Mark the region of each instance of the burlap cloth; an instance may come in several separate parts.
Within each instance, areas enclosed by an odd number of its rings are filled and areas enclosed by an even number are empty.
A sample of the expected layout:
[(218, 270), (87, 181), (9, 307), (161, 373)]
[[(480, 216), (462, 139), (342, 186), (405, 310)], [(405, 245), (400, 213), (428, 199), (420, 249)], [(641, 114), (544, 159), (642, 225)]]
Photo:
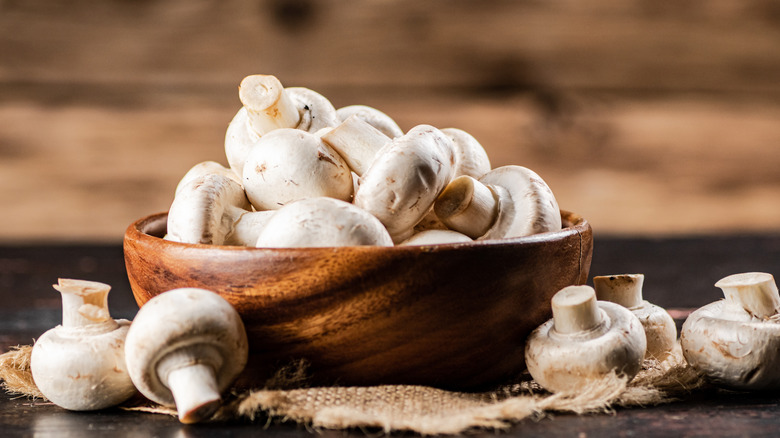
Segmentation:
[[(211, 421), (247, 419), (265, 424), (271, 421), (292, 421), (316, 428), (342, 429), (353, 428), (378, 428), (384, 431), (411, 431), (426, 435), (459, 433), (473, 429), (501, 429), (526, 418), (538, 418), (552, 412), (585, 413), (609, 412), (615, 407), (637, 407), (660, 404), (681, 398), (704, 385), (703, 379), (685, 363), (679, 350), (662, 362), (646, 360), (640, 373), (631, 381), (612, 375), (581, 388), (576, 393), (554, 394), (547, 393), (531, 380), (508, 383), (488, 392), (476, 393), (452, 392), (429, 387), (396, 385), (365, 387), (305, 387), (305, 364), (295, 364), (282, 370), (261, 389), (230, 394), (224, 405)], [(0, 377), (7, 392), (39, 398), (44, 398), (35, 385), (29, 367), (31, 346), (16, 348), (0, 356)], [(121, 408), (129, 410), (175, 415), (174, 410), (135, 399)]]

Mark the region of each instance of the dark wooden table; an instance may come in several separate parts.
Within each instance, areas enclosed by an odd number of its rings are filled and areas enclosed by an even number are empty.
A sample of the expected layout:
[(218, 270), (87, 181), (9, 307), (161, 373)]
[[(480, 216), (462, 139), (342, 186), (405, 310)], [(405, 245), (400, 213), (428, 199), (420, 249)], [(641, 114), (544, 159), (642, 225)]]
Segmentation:
[[(752, 235), (748, 236), (708, 236), (684, 238), (638, 238), (596, 237), (591, 276), (621, 273), (645, 273), (645, 298), (673, 311), (681, 324), (686, 311), (720, 298), (720, 291), (712, 285), (727, 274), (750, 271), (773, 272), (780, 264), (780, 236)], [(60, 298), (51, 286), (60, 277), (80, 278), (106, 282), (114, 287), (109, 299), (114, 317), (132, 318), (138, 308), (132, 298), (124, 269), (121, 246), (0, 246), (0, 353), (14, 345), (32, 343), (34, 338), (60, 322)], [(685, 400), (661, 406), (638, 409), (619, 409), (610, 414), (577, 416), (560, 414), (535, 421), (523, 421), (505, 432), (506, 436), (734, 436), (778, 436), (780, 432), (780, 394), (749, 394), (702, 390)], [(169, 416), (109, 410), (92, 413), (68, 412), (50, 404), (1, 394), (0, 399), (0, 436), (68, 437), (115, 436), (197, 437), (246, 436), (306, 436), (313, 432), (297, 425), (238, 422), (186, 426)], [(322, 436), (364, 435), (365, 431), (319, 431)], [(496, 436), (493, 431), (473, 435)]]

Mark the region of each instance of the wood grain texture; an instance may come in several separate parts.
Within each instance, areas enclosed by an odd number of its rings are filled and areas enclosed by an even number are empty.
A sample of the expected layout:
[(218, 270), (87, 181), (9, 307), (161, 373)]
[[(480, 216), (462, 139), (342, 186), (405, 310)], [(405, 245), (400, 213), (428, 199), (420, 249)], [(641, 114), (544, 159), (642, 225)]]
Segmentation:
[(303, 358), (310, 363), (313, 383), (357, 385), (404, 383), (464, 389), (484, 386), (518, 374), (524, 369), (523, 347), (527, 334), (551, 316), (550, 297), (566, 285), (585, 283), (592, 255), (592, 232), (588, 222), (576, 215), (565, 213), (565, 230), (522, 238), (460, 244), (413, 247), (366, 247), (269, 249), (181, 244), (160, 239), (165, 227), (165, 214), (147, 217), (128, 228), (125, 240), (125, 257), (130, 284), (139, 306), (161, 292), (180, 287), (200, 287), (217, 292), (235, 306), (244, 321), (250, 342), (250, 361), (243, 379), (260, 385), (278, 368)]
[(0, 229), (2, 242), (121, 241), (124, 228), (138, 217), (169, 208), (177, 181), (192, 164), (209, 159), (225, 163), (223, 143), (226, 126), (238, 108), (237, 86), (244, 76), (255, 73), (276, 74), (285, 85), (314, 88), (339, 106), (365, 103), (387, 112), (406, 130), (420, 123), (465, 129), (483, 143), (495, 165), (518, 164), (532, 168), (550, 184), (562, 207), (581, 213), (602, 232), (618, 234), (664, 234), (779, 231), (780, 187), (776, 169), (780, 159), (780, 9), (774, 0), (657, 2), (612, 0), (539, 2), (519, 1), (388, 0), (361, 2), (298, 0), (221, 1), (195, 0), (72, 2), (0, 1)]

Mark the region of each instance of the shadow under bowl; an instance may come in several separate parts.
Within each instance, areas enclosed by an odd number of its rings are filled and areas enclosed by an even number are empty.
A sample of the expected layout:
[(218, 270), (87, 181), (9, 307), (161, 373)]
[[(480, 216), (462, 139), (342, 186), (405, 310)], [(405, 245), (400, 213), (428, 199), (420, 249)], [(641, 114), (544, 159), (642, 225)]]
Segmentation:
[(309, 363), (310, 385), (333, 385), (419, 384), (457, 390), (481, 389), (517, 376), (524, 370), (524, 344), (531, 331), (551, 317), (551, 297), (565, 286), (586, 283), (592, 255), (593, 232), (587, 221), (574, 213), (562, 212), (563, 230), (519, 238), (426, 246), (307, 248), (274, 249), (177, 243), (165, 240), (167, 212), (149, 216), (129, 225), (124, 238), (125, 265), (132, 290), (139, 307), (160, 293), (180, 287), (197, 287), (214, 291), (231, 303), (242, 317), (249, 340), (249, 362), (239, 381), (240, 386), (263, 385), (278, 369), (303, 359)]

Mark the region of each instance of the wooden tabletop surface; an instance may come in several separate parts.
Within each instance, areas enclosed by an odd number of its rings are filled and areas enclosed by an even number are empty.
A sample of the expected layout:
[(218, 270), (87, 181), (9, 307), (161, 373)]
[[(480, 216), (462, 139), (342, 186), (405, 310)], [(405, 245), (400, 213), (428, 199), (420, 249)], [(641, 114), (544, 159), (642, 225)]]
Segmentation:
[[(595, 237), (591, 276), (640, 272), (646, 275), (644, 293), (646, 299), (667, 308), (674, 314), (679, 326), (690, 310), (721, 298), (721, 291), (713, 286), (718, 279), (731, 274), (750, 271), (773, 272), (780, 257), (780, 235), (729, 235), (712, 237), (641, 238)], [(0, 296), (4, 300), (0, 312), (0, 353), (17, 344), (29, 344), (42, 333), (60, 322), (60, 297), (51, 287), (58, 277), (80, 278), (105, 282), (114, 286), (108, 300), (114, 317), (133, 318), (137, 308), (131, 294), (124, 267), (122, 250), (119, 245), (0, 246)], [(710, 391), (697, 392), (679, 402), (648, 408), (618, 409), (614, 413), (582, 416), (560, 414), (537, 421), (523, 421), (500, 435), (516, 437), (535, 436), (774, 436), (780, 425), (780, 398), (775, 394), (756, 394)], [(255, 436), (260, 433), (278, 437), (304, 437), (313, 433), (304, 427), (286, 424), (266, 424), (265, 420), (183, 426), (174, 418), (157, 414), (132, 413), (116, 410), (88, 413), (71, 413), (52, 405), (1, 394), (0, 399), (0, 436), (72, 436), (77, 437), (103, 436), (109, 432), (114, 436), (180, 436), (184, 437), (217, 436)], [(316, 433), (327, 436), (365, 435), (364, 431), (325, 431)], [(475, 435), (496, 436), (493, 431)]]

